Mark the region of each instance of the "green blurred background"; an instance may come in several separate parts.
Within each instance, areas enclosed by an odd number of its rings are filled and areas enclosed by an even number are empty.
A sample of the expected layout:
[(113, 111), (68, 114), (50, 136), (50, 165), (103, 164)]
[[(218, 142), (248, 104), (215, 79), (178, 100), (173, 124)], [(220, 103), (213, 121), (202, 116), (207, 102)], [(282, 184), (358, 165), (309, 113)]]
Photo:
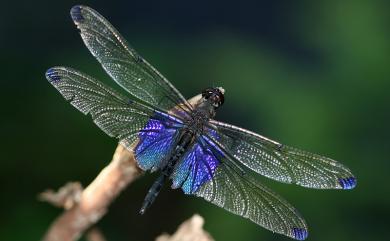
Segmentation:
[[(389, 154), (390, 24), (389, 1), (342, 1), (334, 0), (312, 1), (240, 1), (230, 3), (226, 1), (55, 1), (23, 1), (2, 2), (0, 18), (1, 115), (0, 200), (0, 240), (39, 240), (52, 221), (62, 211), (36, 200), (37, 194), (47, 188), (58, 188), (68, 181), (79, 180), (86, 186), (110, 160), (116, 146), (116, 140), (109, 138), (86, 117), (73, 108), (45, 79), (44, 74), (47, 68), (58, 65), (75, 67), (108, 83), (113, 83), (85, 47), (69, 16), (69, 9), (76, 4), (86, 4), (96, 9), (108, 19), (142, 55), (166, 76), (187, 97), (194, 96), (206, 86), (222, 86), (227, 90), (225, 105), (221, 108), (217, 118), (252, 130), (287, 144), (334, 158), (351, 168), (358, 179), (357, 188), (351, 191), (313, 190), (277, 183), (262, 177), (263, 182), (290, 201), (304, 216), (310, 227), (309, 240), (382, 240), (389, 234), (390, 196), (387, 178), (390, 170)], [(126, 189), (112, 205), (109, 212), (98, 224), (109, 240), (152, 240), (162, 232), (172, 233), (180, 222), (199, 212), (206, 220), (205, 227), (217, 241), (243, 240), (290, 240), (196, 198), (184, 196), (179, 190), (164, 189), (151, 209), (143, 217), (137, 214), (145, 194), (157, 175), (146, 175)]]

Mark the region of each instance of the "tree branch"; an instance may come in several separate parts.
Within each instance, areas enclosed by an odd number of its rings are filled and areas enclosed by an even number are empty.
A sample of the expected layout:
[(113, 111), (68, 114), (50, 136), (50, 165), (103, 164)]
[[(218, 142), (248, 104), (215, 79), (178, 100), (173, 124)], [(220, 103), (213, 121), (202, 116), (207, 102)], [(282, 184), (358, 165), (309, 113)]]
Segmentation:
[(109, 165), (105, 167), (90, 185), (75, 199), (69, 198), (76, 188), (69, 187), (65, 187), (59, 190), (57, 197), (50, 195), (51, 191), (47, 191), (39, 196), (40, 198), (55, 204), (66, 207), (66, 203), (73, 202), (70, 208), (67, 210), (53, 222), (43, 239), (45, 241), (71, 241), (79, 239), (82, 234), (99, 220), (106, 212), (109, 205), (127, 185), (131, 183), (143, 173), (136, 163), (132, 152), (130, 152), (125, 148), (119, 144)]
[[(87, 234), (87, 238), (92, 241), (105, 240), (103, 234), (96, 228), (90, 228), (104, 216), (110, 203), (118, 196), (120, 192), (140, 176), (143, 172), (138, 166), (134, 157), (134, 154), (121, 145), (119, 143), (109, 165), (104, 168), (90, 185), (83, 190), (81, 185), (78, 182), (68, 183), (57, 192), (50, 190), (46, 191), (39, 195), (40, 200), (49, 202), (55, 206), (64, 208), (65, 212), (54, 221), (44, 236), (43, 241), (73, 241), (78, 240), (85, 231), (90, 230)], [(214, 241), (211, 237), (202, 227), (204, 222), (203, 218), (195, 214), (192, 218), (181, 224), (175, 234), (171, 236), (164, 234), (158, 237), (156, 241)], [(195, 104), (200, 97), (200, 94), (188, 100), (190, 104)]]
[(193, 217), (184, 222), (180, 225), (178, 229), (173, 235), (163, 234), (156, 238), (156, 241), (214, 241), (214, 240), (210, 235), (210, 234), (203, 229), (204, 220), (200, 215), (196, 214)]

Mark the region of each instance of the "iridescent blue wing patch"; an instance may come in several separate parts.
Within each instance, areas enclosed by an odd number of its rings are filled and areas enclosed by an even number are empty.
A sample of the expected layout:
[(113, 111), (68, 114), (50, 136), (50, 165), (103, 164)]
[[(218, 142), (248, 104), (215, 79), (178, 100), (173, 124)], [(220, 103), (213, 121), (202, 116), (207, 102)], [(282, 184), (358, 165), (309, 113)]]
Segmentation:
[(329, 158), (318, 155), (280, 144), (274, 141), (247, 130), (228, 124), (212, 120), (211, 119), (209, 128), (215, 130), (219, 136), (219, 140), (210, 134), (209, 137), (218, 144), (227, 154), (255, 172), (275, 180), (286, 183), (293, 183), (305, 187), (321, 189), (353, 189), (356, 185), (356, 179), (348, 168), (336, 161)]
[[(130, 100), (121, 94), (89, 76), (71, 68), (63, 67), (52, 67), (46, 73), (46, 77), (49, 81), (72, 105), (85, 114), (90, 114), (94, 122), (106, 133), (111, 136), (119, 139), (121, 144), (133, 152), (133, 144), (138, 140), (138, 147), (141, 148), (150, 153), (150, 150), (140, 144), (146, 142), (148, 131), (154, 129), (155, 133), (159, 131), (168, 136), (176, 128), (182, 125), (183, 122), (179, 118), (160, 111), (156, 111), (146, 106), (134, 101)], [(158, 123), (165, 126), (165, 129), (154, 128)]]
[(174, 145), (175, 145), (178, 131), (177, 130), (183, 125), (177, 121), (166, 118), (161, 118), (162, 116), (158, 118), (154, 118), (149, 120), (145, 126), (139, 133), (139, 141), (135, 149), (135, 156), (138, 163), (140, 167), (144, 170), (150, 170), (155, 171), (159, 169), (163, 161), (170, 157), (169, 153), (170, 154)]
[[(198, 142), (184, 160), (173, 177), (173, 187), (181, 186), (185, 193), (202, 197), (206, 200), (233, 213), (248, 219), (261, 226), (274, 232), (286, 235), (297, 240), (304, 240), (308, 235), (308, 231), (307, 226), (304, 220), (297, 210), (281, 197), (273, 192), (251, 176), (250, 173), (243, 173), (234, 160), (221, 150), (215, 142), (207, 136), (202, 136)], [(209, 133), (213, 137), (218, 139), (218, 135)], [(198, 165), (198, 169), (193, 167)]]
[(214, 174), (217, 167), (220, 163), (219, 159), (221, 154), (213, 153), (208, 147), (204, 145), (204, 141), (202, 137), (200, 137), (200, 143), (196, 143), (186, 154), (181, 161), (177, 164), (173, 173), (171, 176), (172, 182), (172, 188), (176, 188), (181, 187), (185, 194), (191, 194), (197, 191), (200, 186), (212, 179)]
[(176, 88), (161, 74), (135, 51), (112, 25), (102, 16), (94, 10), (86, 6), (76, 5), (71, 10), (71, 16), (74, 22), (80, 31), (80, 34), (86, 46), (110, 76), (116, 82), (132, 95), (151, 105), (167, 112), (181, 103), (181, 107), (187, 111), (193, 110), (191, 106)]

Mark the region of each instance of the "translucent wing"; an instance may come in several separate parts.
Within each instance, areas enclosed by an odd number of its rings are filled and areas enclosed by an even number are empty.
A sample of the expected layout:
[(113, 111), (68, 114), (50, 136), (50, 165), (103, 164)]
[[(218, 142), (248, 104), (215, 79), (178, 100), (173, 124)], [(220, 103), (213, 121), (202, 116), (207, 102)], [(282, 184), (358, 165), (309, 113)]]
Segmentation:
[(353, 189), (356, 185), (356, 180), (349, 169), (336, 161), (329, 158), (307, 152), (283, 145), (245, 129), (217, 121), (211, 120), (209, 127), (218, 133), (218, 139), (212, 135), (207, 135), (215, 142), (232, 158), (254, 171), (260, 174), (278, 181), (289, 183), (293, 183), (305, 187), (323, 189)]
[[(53, 67), (46, 72), (46, 77), (53, 86), (75, 107), (85, 114), (90, 114), (94, 122), (106, 133), (111, 136), (119, 139), (122, 144), (130, 150), (134, 150), (132, 146), (135, 141), (140, 140), (137, 147), (143, 143), (145, 135), (152, 133), (160, 135), (167, 135), (175, 132), (182, 124), (182, 120), (166, 113), (154, 110), (139, 103), (132, 101), (96, 80), (76, 70), (65, 67)], [(157, 165), (161, 159), (155, 159), (153, 164), (139, 161), (140, 167), (146, 170)], [(155, 128), (150, 123), (158, 122), (166, 128)]]
[(256, 180), (248, 174), (243, 175), (240, 169), (237, 169), (234, 165), (230, 165), (232, 161), (223, 151), (219, 149), (215, 143), (206, 137), (200, 137), (198, 142), (186, 156), (182, 162), (177, 167), (172, 177), (173, 181), (173, 189), (180, 186), (186, 194), (190, 194), (202, 197), (208, 201), (233, 213), (248, 219), (261, 226), (274, 232), (286, 235), (295, 239), (302, 240), (308, 236), (307, 225), (296, 209), (283, 199)]
[(90, 51), (97, 59), (108, 74), (121, 86), (132, 95), (153, 106), (163, 110), (168, 111), (182, 102), (183, 107), (190, 111), (191, 107), (177, 89), (151, 65), (139, 55), (128, 45), (126, 41), (112, 25), (102, 16), (94, 10), (85, 6), (74, 6), (71, 10), (71, 16), (80, 31), (81, 36), (84, 42)]

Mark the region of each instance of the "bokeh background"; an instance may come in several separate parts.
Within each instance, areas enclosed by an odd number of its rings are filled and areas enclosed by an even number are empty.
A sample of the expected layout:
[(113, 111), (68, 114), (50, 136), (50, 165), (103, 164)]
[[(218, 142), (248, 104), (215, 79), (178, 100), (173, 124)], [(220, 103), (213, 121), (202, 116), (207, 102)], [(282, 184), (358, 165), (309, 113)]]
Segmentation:
[[(388, 1), (370, 0), (341, 1), (337, 0), (304, 1), (46, 1), (21, 1), (1, 2), (0, 27), (1, 138), (0, 173), (0, 240), (39, 240), (49, 225), (62, 211), (36, 200), (37, 194), (47, 188), (57, 188), (69, 181), (79, 180), (86, 186), (110, 160), (116, 146), (116, 140), (109, 138), (86, 117), (73, 108), (45, 79), (44, 74), (47, 68), (58, 65), (75, 67), (107, 83), (113, 83), (85, 47), (69, 16), (69, 9), (76, 4), (85, 4), (93, 7), (106, 17), (144, 57), (158, 69), (186, 96), (194, 96), (206, 86), (222, 86), (227, 90), (225, 105), (220, 109), (217, 118), (252, 130), (287, 144), (334, 158), (351, 168), (358, 179), (358, 187), (352, 191), (314, 190), (277, 183), (262, 177), (263, 182), (290, 201), (304, 216), (310, 227), (309, 240), (384, 240), (389, 233), (390, 197), (388, 182), (390, 167), (389, 157), (390, 45), (390, 14)], [(109, 240), (147, 241), (164, 232), (172, 233), (180, 223), (196, 212), (205, 217), (205, 227), (217, 241), (286, 240), (291, 239), (270, 232), (250, 222), (196, 198), (184, 196), (179, 190), (164, 189), (151, 209), (143, 216), (137, 215), (143, 198), (156, 175), (146, 175), (123, 192), (110, 208), (109, 213), (97, 224)]]

